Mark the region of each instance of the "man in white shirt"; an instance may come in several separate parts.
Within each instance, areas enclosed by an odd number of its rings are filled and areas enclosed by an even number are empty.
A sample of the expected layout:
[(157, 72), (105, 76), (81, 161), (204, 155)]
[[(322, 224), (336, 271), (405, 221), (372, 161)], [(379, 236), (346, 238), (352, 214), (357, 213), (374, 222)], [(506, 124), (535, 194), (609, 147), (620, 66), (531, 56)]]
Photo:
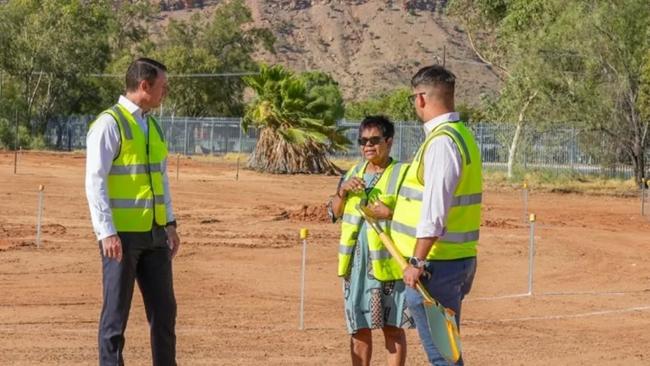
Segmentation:
[(128, 318), (135, 281), (137, 280), (141, 291), (150, 328), (153, 365), (176, 365), (175, 354), (176, 341), (175, 332), (176, 306), (172, 276), (172, 259), (178, 251), (180, 244), (173, 213), (166, 169), (167, 150), (161, 128), (149, 112), (160, 105), (167, 92), (166, 66), (145, 57), (133, 61), (126, 72), (126, 94), (120, 97), (117, 105), (101, 113), (91, 125), (87, 134), (86, 191), (93, 227), (100, 244), (103, 274), (103, 301), (98, 336), (100, 365), (123, 365), (124, 334)]
[[(476, 247), (478, 240), (482, 191), (480, 152), (471, 132), (460, 120), (459, 115), (454, 109), (455, 75), (441, 66), (435, 65), (420, 69), (411, 80), (413, 91), (411, 97), (418, 117), (423, 123), (427, 137), (415, 156), (399, 192), (391, 226), (391, 234), (402, 254), (409, 259), (409, 265), (404, 271), (404, 281), (407, 286), (406, 296), (407, 304), (416, 324), (422, 343), (431, 365), (450, 365), (433, 343), (429, 331), (422, 298), (415, 288), (418, 279), (433, 297), (456, 314), (456, 322), (460, 324), (461, 301), (470, 290), (476, 270)], [(463, 365), (462, 356), (455, 365)]]

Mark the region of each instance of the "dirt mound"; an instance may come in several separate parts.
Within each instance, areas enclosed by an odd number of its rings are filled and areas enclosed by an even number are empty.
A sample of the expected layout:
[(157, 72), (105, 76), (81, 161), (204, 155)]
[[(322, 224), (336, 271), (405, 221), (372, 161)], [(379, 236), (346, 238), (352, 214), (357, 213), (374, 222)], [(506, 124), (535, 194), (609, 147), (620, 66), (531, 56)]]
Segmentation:
[(314, 222), (330, 222), (330, 218), (327, 212), (327, 204), (319, 204), (317, 205), (304, 205), (298, 208), (286, 211), (289, 219), (297, 221)]
[(511, 220), (503, 219), (497, 219), (491, 220), (487, 219), (489, 220), (484, 220), (481, 226), (485, 227), (498, 228), (502, 228), (507, 229), (520, 227), (520, 225), (515, 223)]
[(66, 233), (67, 231), (66, 227), (62, 225), (58, 224), (47, 224), (49, 225), (44, 225), (42, 229), (42, 232), (47, 234), (62, 235)]

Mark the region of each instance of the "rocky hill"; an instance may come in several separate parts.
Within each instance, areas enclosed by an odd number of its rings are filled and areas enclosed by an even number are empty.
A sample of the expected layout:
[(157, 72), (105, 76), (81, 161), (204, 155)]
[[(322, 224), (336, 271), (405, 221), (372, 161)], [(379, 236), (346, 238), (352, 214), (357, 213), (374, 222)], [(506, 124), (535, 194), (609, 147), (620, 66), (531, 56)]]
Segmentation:
[[(458, 76), (457, 95), (460, 102), (476, 105), (482, 94), (494, 94), (500, 85), (495, 73), (475, 57), (461, 28), (441, 11), (446, 0), (412, 0), (408, 1), (360, 0), (247, 0), (257, 26), (263, 26), (272, 30), (277, 37), (276, 54), (260, 53), (257, 58), (269, 63), (280, 63), (298, 71), (318, 69), (328, 72), (340, 83), (346, 100), (357, 100), (408, 84), (412, 75), (419, 67), (433, 63), (443, 63)], [(188, 12), (203, 11), (210, 12), (219, 2), (210, 0), (202, 9), (180, 10), (163, 12), (168, 17), (186, 17)]]

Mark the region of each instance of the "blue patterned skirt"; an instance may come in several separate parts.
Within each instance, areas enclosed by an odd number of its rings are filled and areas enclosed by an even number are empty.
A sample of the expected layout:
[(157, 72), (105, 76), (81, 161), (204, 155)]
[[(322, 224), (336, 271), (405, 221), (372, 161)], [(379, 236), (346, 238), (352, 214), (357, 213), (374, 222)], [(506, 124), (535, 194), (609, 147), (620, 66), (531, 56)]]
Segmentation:
[(405, 328), (414, 328), (414, 323), (407, 309), (405, 299), (405, 283), (401, 280), (381, 282), (374, 277), (369, 254), (368, 241), (366, 231), (366, 223), (364, 222), (360, 229), (359, 234), (351, 262), (350, 275), (343, 279), (345, 314), (348, 333), (353, 334), (360, 329), (376, 329), (391, 326)]

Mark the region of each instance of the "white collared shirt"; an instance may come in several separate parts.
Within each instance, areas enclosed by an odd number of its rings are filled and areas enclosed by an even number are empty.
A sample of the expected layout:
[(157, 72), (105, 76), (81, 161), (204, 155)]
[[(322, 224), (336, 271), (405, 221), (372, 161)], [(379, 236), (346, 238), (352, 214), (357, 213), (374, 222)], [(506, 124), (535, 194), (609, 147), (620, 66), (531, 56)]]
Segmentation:
[[(86, 164), (85, 187), (94, 231), (99, 241), (117, 233), (113, 220), (108, 197), (107, 180), (114, 158), (119, 154), (121, 141), (120, 133), (117, 123), (110, 114), (105, 113), (94, 122), (88, 132), (86, 142)], [(148, 134), (148, 128), (146, 119), (141, 108), (125, 97), (121, 96), (117, 102), (133, 115), (144, 134)], [(173, 221), (174, 217), (172, 208), (168, 177), (166, 170), (167, 160), (162, 161), (162, 176), (167, 218), (168, 222)]]
[[(416, 233), (416, 238), (441, 237), (445, 235), (448, 214), (455, 191), (460, 178), (462, 166), (462, 156), (456, 145), (450, 137), (443, 135), (432, 140), (424, 154), (424, 188), (421, 214)], [(446, 122), (456, 121), (460, 119), (458, 112), (451, 112), (436, 117), (424, 124), (424, 129), (427, 136), (439, 125)]]

